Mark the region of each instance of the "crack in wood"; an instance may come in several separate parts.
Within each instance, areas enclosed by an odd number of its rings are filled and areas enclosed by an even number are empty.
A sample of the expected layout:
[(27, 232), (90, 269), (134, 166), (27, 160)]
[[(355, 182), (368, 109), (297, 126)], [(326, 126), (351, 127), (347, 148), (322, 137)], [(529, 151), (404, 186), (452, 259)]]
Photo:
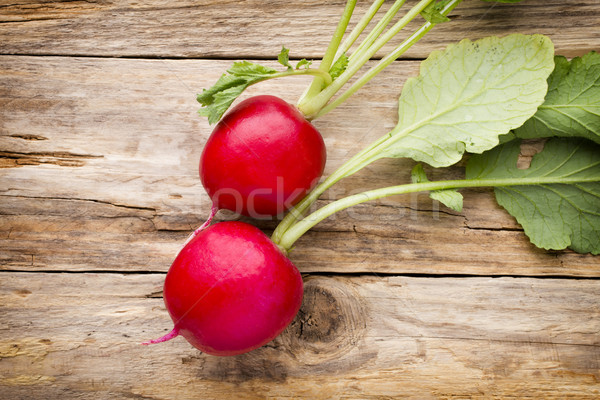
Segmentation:
[(10, 135), (0, 135), (1, 136), (15, 138), (21, 139), (29, 141), (37, 141), (48, 140), (48, 138), (40, 135), (26, 134), (12, 134)]
[[(426, 273), (390, 272), (379, 272), (359, 271), (351, 272), (325, 271), (323, 272), (306, 272), (301, 274), (304, 280), (313, 277), (329, 277), (352, 278), (360, 278), (364, 277), (371, 278), (422, 278), (445, 279), (477, 279), (484, 278), (499, 279), (503, 278), (522, 279), (549, 280), (570, 280), (593, 281), (600, 280), (600, 275), (596, 276), (548, 275), (484, 274), (458, 274), (438, 273), (440, 274)], [(97, 274), (107, 275), (111, 274), (132, 276), (135, 275), (166, 275), (167, 271), (149, 270), (58, 270), (47, 270), (43, 269), (35, 270), (0, 269), (0, 274), (12, 273), (17, 274), (70, 274), (74, 275)], [(152, 296), (160, 292), (154, 292), (144, 297), (155, 298)], [(34, 255), (31, 255), (33, 263)]]
[(481, 231), (502, 232), (524, 232), (523, 228), (519, 227), (473, 227), (466, 225), (464, 227), (470, 230)]
[(159, 291), (155, 291), (144, 296), (147, 298), (155, 298), (162, 299), (163, 297), (163, 291), (161, 290)]
[[(525, 340), (515, 340), (492, 338), (484, 337), (444, 336), (422, 335), (424, 336), (406, 335), (395, 335), (389, 337), (396, 338), (400, 337), (404, 338), (425, 339), (453, 340), (466, 341), (475, 341), (495, 343), (518, 344), (531, 344), (538, 345), (561, 346), (583, 346), (595, 348), (600, 348), (600, 344), (592, 343), (579, 343), (559, 342), (547, 341)], [(381, 338), (386, 338), (386, 336), (381, 336)]]
[[(42, 4), (37, 5), (29, 3), (11, 3), (9, 4), (4, 4), (0, 5), (0, 9), (4, 8), (17, 7), (27, 7), (31, 9), (36, 9), (43, 8)], [(97, 3), (97, 2), (89, 0), (62, 0), (58, 3), (62, 4), (65, 3), (84, 3), (93, 4)], [(44, 2), (46, 3), (42, 3), (47, 7), (45, 8), (50, 8), (46, 5), (56, 3), (58, 2)]]
[(51, 164), (55, 165), (71, 167), (81, 167), (85, 165), (85, 160), (103, 158), (103, 155), (80, 154), (62, 151), (50, 152), (31, 152), (27, 153), (23, 152), (18, 152), (0, 151), (0, 168), (21, 167), (27, 165)]
[(20, 19), (10, 20), (0, 21), (0, 24), (11, 24), (24, 23), (41, 21), (54, 20), (67, 19), (67, 17), (61, 17), (63, 18), (55, 17), (40, 17), (38, 18), (34, 18), (24, 19), (26, 18)]
[[(80, 202), (90, 202), (109, 205), (115, 207), (128, 209), (135, 210), (146, 211), (150, 211), (156, 213), (157, 209), (152, 207), (136, 206), (116, 203), (104, 200), (69, 197), (55, 197), (35, 196), (13, 195), (4, 194), (0, 194), (0, 196), (7, 197), (26, 199), (52, 200)], [(10, 188), (7, 190), (11, 190)]]
[[(398, 209), (407, 210), (420, 213), (429, 213), (434, 214), (438, 213), (448, 215), (454, 217), (461, 217), (466, 220), (466, 216), (455, 212), (452, 212), (446, 209), (438, 208), (422, 208), (414, 207), (406, 205), (395, 205), (382, 203), (378, 204), (372, 203), (378, 207), (386, 207), (394, 209)], [(436, 201), (438, 204), (442, 204)]]

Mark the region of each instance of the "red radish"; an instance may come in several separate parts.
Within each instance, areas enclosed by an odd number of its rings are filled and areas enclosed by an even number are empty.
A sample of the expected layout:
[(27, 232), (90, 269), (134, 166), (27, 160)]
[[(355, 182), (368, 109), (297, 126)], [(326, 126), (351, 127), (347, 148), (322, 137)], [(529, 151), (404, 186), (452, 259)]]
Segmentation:
[(180, 334), (195, 347), (208, 354), (226, 356), (241, 354), (262, 346), (276, 337), (289, 325), (299, 310), (302, 301), (303, 285), (299, 271), (275, 244), (259, 229), (246, 223), (230, 221), (218, 223), (200, 232), (181, 250), (169, 270), (164, 285), (164, 301), (175, 325), (170, 334), (144, 344), (163, 342)]
[(315, 186), (323, 172), (326, 160), (326, 149), (322, 136), (296, 107), (275, 96), (262, 95), (246, 99), (230, 110), (216, 126), (204, 148), (200, 161), (200, 176), (204, 186), (216, 207), (220, 209), (225, 209), (256, 218), (263, 218), (280, 214), (293, 206), (309, 191)]

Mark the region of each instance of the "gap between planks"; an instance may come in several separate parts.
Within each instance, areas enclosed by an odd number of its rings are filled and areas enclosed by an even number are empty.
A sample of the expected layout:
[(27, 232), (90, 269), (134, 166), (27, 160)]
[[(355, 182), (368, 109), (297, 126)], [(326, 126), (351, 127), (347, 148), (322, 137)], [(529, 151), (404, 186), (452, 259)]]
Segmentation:
[[(426, 273), (404, 273), (382, 272), (310, 272), (306, 273), (302, 273), (303, 278), (314, 277), (342, 277), (346, 278), (375, 277), (427, 278), (440, 279), (456, 278), (467, 279), (489, 278), (496, 279), (504, 278), (525, 279), (558, 280), (574, 280), (589, 281), (600, 280), (600, 276), (582, 276), (560, 275), (531, 275), (491, 274), (486, 275), (468, 274), (452, 274), (442, 273), (438, 274)], [(139, 275), (166, 275), (168, 272), (139, 270), (129, 271), (125, 270), (121, 271), (117, 270), (24, 270), (8, 269), (6, 270), (0, 270), (0, 274), (4, 273), (29, 274), (73, 274), (71, 275), (96, 274)]]
[[(239, 57), (232, 55), (208, 56), (165, 56), (145, 54), (133, 55), (104, 55), (100, 54), (96, 55), (92, 54), (76, 54), (66, 53), (62, 54), (14, 53), (1, 53), (0, 57), (37, 57), (60, 58), (77, 58), (100, 59), (113, 59), (136, 60), (164, 60), (168, 61), (172, 60), (177, 61), (181, 60), (202, 61), (212, 61), (221, 62), (244, 60), (253, 62), (276, 61), (278, 54), (274, 54), (270, 56), (253, 55), (252, 57)], [(412, 61), (422, 61), (426, 58), (418, 57), (400, 57), (393, 62)], [(289, 57), (290, 62), (296, 62), (306, 58), (300, 57)], [(380, 61), (383, 57), (375, 55), (369, 60), (374, 61)], [(310, 58), (309, 61), (318, 62), (322, 58)]]

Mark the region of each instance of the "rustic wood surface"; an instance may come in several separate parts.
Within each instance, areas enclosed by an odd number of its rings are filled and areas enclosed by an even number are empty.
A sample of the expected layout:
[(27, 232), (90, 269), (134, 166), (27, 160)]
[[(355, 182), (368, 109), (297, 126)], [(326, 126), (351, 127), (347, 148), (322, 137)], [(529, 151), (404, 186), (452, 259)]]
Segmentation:
[[(278, 339), (263, 348), (240, 357), (218, 358), (201, 354), (181, 339), (150, 347), (138, 346), (141, 341), (162, 335), (172, 326), (163, 304), (161, 286), (170, 263), (190, 231), (205, 219), (211, 206), (196, 174), (200, 151), (211, 129), (197, 114), (196, 92), (212, 84), (234, 59), (260, 59), (270, 65), (284, 43), (296, 58), (320, 56), (345, 2), (224, 1), (142, 2), (95, 1), (0, 2), (0, 399), (373, 398), (600, 398), (600, 258), (567, 251), (543, 251), (530, 244), (519, 225), (496, 204), (489, 190), (465, 190), (465, 208), (460, 214), (431, 201), (426, 194), (390, 198), (349, 209), (319, 224), (298, 242), (290, 257), (306, 277), (305, 301), (297, 319)], [(551, 37), (559, 54), (573, 56), (600, 49), (600, 4), (597, 0), (565, 1), (529, 0), (515, 6), (465, 0), (453, 14), (455, 19), (434, 29), (427, 38), (338, 109), (315, 122), (328, 144), (327, 174), (367, 143), (388, 132), (395, 124), (397, 99), (406, 78), (416, 75), (420, 59), (454, 41), (512, 32), (543, 33)], [(341, 183), (322, 196), (320, 204), (370, 188), (408, 182), (412, 161), (384, 159)], [(271, 92), (293, 103), (309, 81), (304, 77), (257, 84), (244, 95)], [(429, 173), (432, 180), (461, 177), (461, 166)], [(276, 221), (255, 222), (268, 233)], [(218, 220), (237, 218), (220, 212)], [(359, 1), (358, 10), (365, 10), (369, 2)]]
[(72, 274), (14, 273), (4, 276), (0, 294), (8, 329), (14, 334), (0, 338), (0, 354), (3, 358), (2, 398), (129, 398), (140, 399), (255, 398), (261, 396), (277, 398), (387, 398), (401, 395), (419, 398), (467, 398), (493, 394), (499, 397), (526, 398), (576, 397), (593, 399), (599, 397), (598, 372), (600, 365), (600, 310), (598, 306), (599, 281), (595, 280), (534, 279), (530, 278), (447, 278), (314, 276), (306, 278), (306, 298), (298, 317), (279, 338), (261, 349), (238, 357), (221, 358), (202, 355), (181, 338), (150, 349), (135, 343), (142, 338), (162, 334), (170, 323), (160, 297), (163, 274), (134, 274), (92, 273)]

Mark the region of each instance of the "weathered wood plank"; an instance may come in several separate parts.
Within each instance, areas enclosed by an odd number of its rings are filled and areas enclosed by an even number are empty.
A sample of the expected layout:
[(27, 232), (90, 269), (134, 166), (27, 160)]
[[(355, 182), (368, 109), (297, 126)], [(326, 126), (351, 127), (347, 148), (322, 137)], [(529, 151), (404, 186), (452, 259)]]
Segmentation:
[[(259, 0), (235, 1), (210, 0), (167, 3), (155, 0), (131, 2), (121, 1), (73, 1), (63, 2), (26, 0), (13, 3), (5, 1), (0, 4), (0, 54), (128, 56), (141, 57), (226, 57), (243, 58), (247, 57), (274, 58), (284, 44), (291, 49), (294, 57), (321, 58), (345, 4), (343, 0), (329, 1), (304, 0), (300, 2), (277, 0), (266, 2)], [(437, 27), (414, 49), (410, 50), (405, 56), (423, 58), (432, 51), (465, 37), (476, 38), (489, 35), (502, 35), (508, 32), (541, 33), (553, 36), (559, 52), (569, 56), (578, 55), (593, 49), (600, 50), (600, 4), (595, 0), (566, 1), (554, 0), (529, 0), (517, 5), (506, 5), (467, 0), (452, 13), (454, 21)], [(356, 16), (369, 7), (370, 1), (359, 1)], [(417, 24), (410, 24), (411, 31), (416, 28)]]
[[(600, 279), (555, 279), (547, 276), (600, 277), (600, 258), (568, 252), (545, 252), (530, 245), (515, 221), (496, 205), (488, 190), (465, 190), (465, 210), (457, 214), (430, 200), (425, 194), (391, 198), (352, 208), (318, 225), (298, 243), (291, 257), (305, 275), (305, 302), (295, 322), (276, 340), (255, 352), (232, 358), (217, 358), (201, 354), (182, 339), (146, 348), (137, 343), (163, 334), (172, 326), (160, 297), (164, 273), (189, 232), (206, 218), (210, 205), (197, 177), (197, 161), (211, 127), (196, 115), (195, 93), (212, 84), (230, 63), (215, 59), (273, 59), (284, 43), (295, 57), (319, 58), (343, 8), (344, 0), (298, 2), (247, 0), (157, 2), (25, 0), (0, 3), (0, 165), (0, 399), (114, 399), (401, 398), (567, 398), (596, 399), (600, 397)], [(453, 22), (439, 26), (404, 57), (414, 60), (459, 39), (515, 32), (548, 34), (556, 44), (557, 53), (572, 56), (600, 49), (600, 3), (594, 0), (529, 0), (513, 6), (465, 0), (454, 13)], [(418, 62), (399, 61), (339, 109), (315, 122), (329, 146), (327, 174), (371, 140), (389, 131), (396, 121), (396, 100), (406, 78), (417, 74)], [(321, 204), (357, 191), (409, 181), (410, 161), (383, 160), (341, 183), (322, 197)], [(293, 103), (309, 80), (297, 78), (260, 84), (246, 94), (273, 93)], [(432, 180), (461, 177), (460, 166), (442, 172), (430, 171)], [(440, 277), (435, 274), (512, 275), (520, 278)], [(388, 274), (429, 274), (427, 278), (387, 276)], [(276, 221), (261, 221), (258, 225), (269, 232)], [(357, 9), (364, 10), (370, 2), (360, 0)], [(161, 58), (197, 58), (201, 60), (178, 60)]]
[[(178, 249), (191, 230), (207, 216), (210, 205), (197, 176), (197, 164), (202, 146), (211, 131), (207, 123), (196, 115), (195, 92), (217, 79), (228, 63), (196, 60), (144, 60), (0, 56), (0, 161), (0, 254), (2, 270), (61, 270), (166, 271)], [(481, 274), (486, 275), (553, 275), (600, 276), (600, 259), (567, 252), (546, 252), (533, 248), (512, 218), (499, 208), (488, 191), (467, 191), (464, 212), (453, 213), (422, 195), (396, 197), (350, 209), (323, 222), (299, 242), (291, 257), (303, 271)], [(416, 74), (418, 62), (400, 62), (337, 110), (315, 122), (324, 135), (329, 151), (327, 174), (369, 142), (386, 133), (396, 122), (396, 99), (406, 77)], [(404, 160), (383, 160), (341, 183), (324, 195), (323, 202), (371, 188), (388, 186), (408, 181), (411, 162)], [(308, 81), (304, 79), (291, 79), (254, 86), (248, 94), (275, 93), (293, 102)], [(462, 175), (458, 166), (443, 172), (431, 171), (431, 179), (452, 179)], [(266, 230), (273, 229), (275, 222), (258, 223)]]
[(230, 398), (420, 398), (597, 398), (600, 394), (600, 282), (596, 280), (568, 280), (516, 278), (411, 278), (366, 276), (349, 278), (307, 277), (303, 307), (292, 325), (271, 344), (243, 356), (219, 358), (202, 354), (180, 339), (147, 348), (137, 343), (165, 332), (171, 325), (160, 296), (164, 275), (3, 273), (0, 289), (0, 397), (7, 399), (115, 399), (119, 398), (196, 399), (200, 392), (203, 399)]

